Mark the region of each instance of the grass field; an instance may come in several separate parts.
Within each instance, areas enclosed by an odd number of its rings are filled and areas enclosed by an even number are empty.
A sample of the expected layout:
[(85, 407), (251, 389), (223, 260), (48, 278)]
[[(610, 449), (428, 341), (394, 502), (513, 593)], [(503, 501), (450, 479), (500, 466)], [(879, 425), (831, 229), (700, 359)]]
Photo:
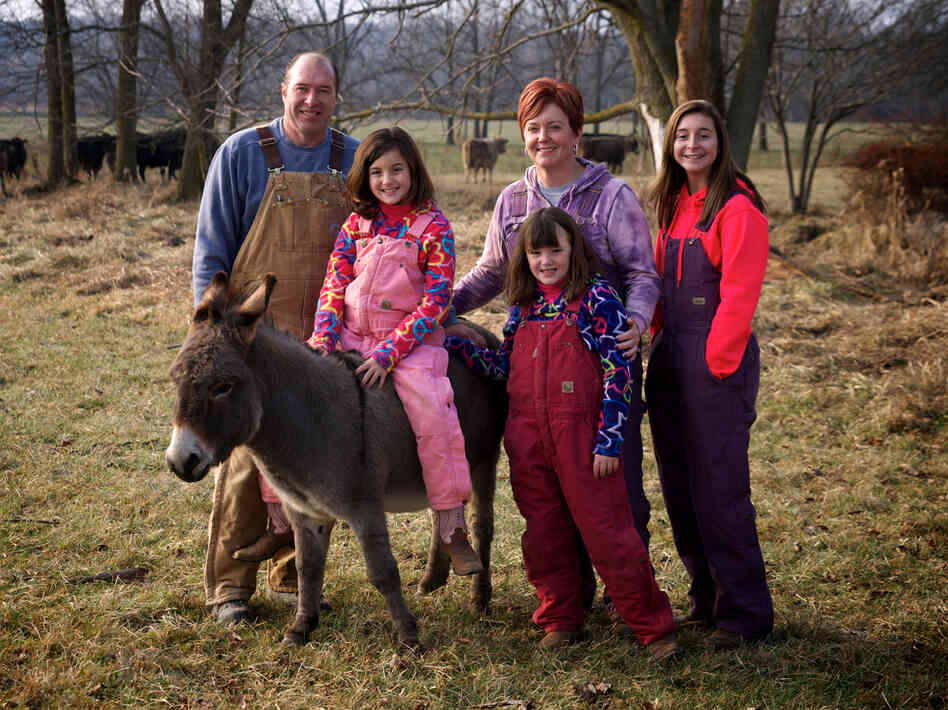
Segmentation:
[[(116, 186), (108, 176), (40, 198), (14, 197), (0, 203), (0, 708), (494, 708), (708, 709), (943, 708), (948, 702), (948, 457), (947, 280), (907, 281), (869, 247), (872, 224), (859, 224), (845, 203), (847, 175), (835, 168), (818, 173), (816, 222), (824, 232), (810, 242), (799, 239), (801, 220), (787, 216), (781, 167), (750, 171), (773, 206), (771, 241), (784, 258), (772, 257), (755, 326), (761, 344), (763, 373), (751, 451), (752, 480), (760, 533), (776, 607), (776, 629), (769, 639), (726, 654), (705, 652), (695, 631), (680, 635), (686, 654), (668, 666), (657, 665), (613, 628), (598, 605), (587, 621), (588, 640), (556, 655), (540, 653), (530, 618), (535, 598), (523, 572), (519, 544), (522, 522), (511, 499), (505, 460), (499, 472), (492, 614), (473, 616), (462, 579), (426, 598), (413, 595), (424, 561), (429, 524), (424, 514), (392, 516), (389, 523), (407, 597), (418, 618), (425, 654), (396, 655), (390, 620), (379, 595), (368, 585), (356, 541), (344, 525), (335, 531), (325, 587), (332, 608), (305, 648), (287, 648), (278, 643), (292, 613), (258, 595), (259, 621), (234, 628), (221, 628), (205, 614), (202, 575), (212, 482), (185, 485), (168, 473), (163, 462), (174, 398), (167, 370), (188, 327), (195, 204), (166, 205), (167, 186)], [(492, 185), (468, 185), (441, 145), (424, 145), (444, 209), (457, 232), (459, 274), (474, 265), (498, 189), (521, 173), (524, 161), (518, 144), (503, 160)], [(659, 581), (679, 611), (686, 605), (687, 578), (671, 540), (646, 427), (646, 484), (653, 507), (651, 555)], [(129, 583), (74, 583), (84, 576), (132, 567), (148, 569), (143, 578)], [(496, 302), (474, 314), (479, 322), (499, 330), (505, 309)], [(625, 177), (640, 191), (645, 183), (629, 161)]]

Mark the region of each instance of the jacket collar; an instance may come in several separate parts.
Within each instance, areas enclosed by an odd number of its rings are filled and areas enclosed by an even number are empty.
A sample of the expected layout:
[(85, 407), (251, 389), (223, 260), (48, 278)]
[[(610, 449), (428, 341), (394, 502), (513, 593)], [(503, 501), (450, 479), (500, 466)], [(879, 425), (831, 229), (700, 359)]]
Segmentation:
[[(583, 158), (576, 158), (584, 166), (584, 171), (569, 190), (567, 194), (570, 192), (578, 193), (590, 186), (600, 179), (603, 174), (609, 172), (605, 164), (597, 163), (593, 163)], [(531, 165), (526, 168), (524, 176), (525, 182), (532, 191), (539, 195), (540, 191), (535, 166)]]

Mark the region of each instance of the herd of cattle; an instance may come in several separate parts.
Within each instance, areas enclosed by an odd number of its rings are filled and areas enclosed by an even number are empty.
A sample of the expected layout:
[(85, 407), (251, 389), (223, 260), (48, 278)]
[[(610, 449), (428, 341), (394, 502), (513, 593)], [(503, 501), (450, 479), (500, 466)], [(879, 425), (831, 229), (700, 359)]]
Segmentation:
[[(628, 153), (637, 153), (639, 148), (637, 139), (631, 135), (626, 136), (614, 134), (597, 134), (583, 133), (579, 148), (581, 156), (593, 162), (605, 163), (610, 171), (617, 174), (621, 172), (623, 163)], [(506, 152), (506, 146), (508, 139), (500, 137), (467, 139), (462, 145), (462, 155), (466, 181), (472, 174), (476, 184), (478, 172), (482, 171), (482, 179), (486, 176), (488, 180), (492, 180), (492, 172), (499, 154)]]
[[(165, 180), (173, 179), (182, 162), (187, 129), (179, 128), (150, 134), (136, 134), (136, 158), (140, 180), (145, 181), (145, 169), (157, 167)], [(605, 163), (613, 173), (620, 173), (627, 153), (638, 153), (638, 142), (633, 135), (595, 134), (583, 133), (580, 145), (580, 154), (591, 161)], [(506, 152), (507, 138), (497, 137), (468, 139), (461, 146), (466, 181), (472, 173), (476, 184), (479, 170), (483, 179), (492, 180), (492, 172), (499, 154)], [(79, 138), (77, 144), (79, 168), (92, 180), (96, 177), (105, 162), (114, 170), (116, 147), (115, 135), (99, 134)], [(5, 179), (12, 176), (19, 180), (26, 161), (26, 141), (18, 137), (0, 140), (0, 186), (7, 195)], [(214, 144), (207, 146), (209, 156), (218, 147)]]
[[(136, 137), (136, 158), (140, 180), (145, 181), (145, 171), (149, 168), (158, 168), (162, 177), (168, 180), (173, 179), (182, 162), (186, 138), (186, 129), (180, 128), (148, 134), (139, 133)], [(115, 135), (99, 134), (80, 137), (77, 142), (78, 165), (81, 171), (91, 179), (95, 179), (105, 162), (114, 170), (116, 147)], [(0, 183), (4, 195), (7, 195), (6, 178), (11, 177), (19, 180), (27, 160), (26, 140), (16, 137), (9, 139), (0, 139)], [(211, 153), (217, 148), (216, 144), (206, 146)]]
[[(159, 168), (161, 176), (169, 180), (173, 179), (182, 162), (187, 134), (186, 129), (179, 128), (150, 134), (137, 133), (136, 138), (136, 160), (140, 179), (145, 182), (145, 172), (147, 168)], [(114, 135), (100, 134), (80, 138), (77, 143), (78, 160), (80, 169), (92, 179), (96, 177), (105, 161), (114, 170), (116, 147), (116, 139)]]

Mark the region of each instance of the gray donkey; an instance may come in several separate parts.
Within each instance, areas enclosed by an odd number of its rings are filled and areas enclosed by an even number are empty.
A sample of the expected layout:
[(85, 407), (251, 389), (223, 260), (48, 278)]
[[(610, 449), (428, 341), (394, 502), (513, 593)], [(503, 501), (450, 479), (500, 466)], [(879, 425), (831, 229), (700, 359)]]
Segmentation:
[[(186, 482), (199, 481), (238, 446), (245, 446), (284, 503), (295, 532), (300, 597), (295, 619), (285, 633), (284, 643), (303, 644), (317, 625), (331, 526), (338, 519), (348, 522), (362, 546), (369, 579), (385, 599), (401, 643), (414, 647), (419, 645), (416, 621), (403, 596), (398, 568), (390, 547), (385, 513), (421, 509), (428, 507), (413, 431), (390, 382), (382, 388), (364, 389), (352, 371), (360, 359), (351, 354), (320, 356), (301, 343), (263, 322), (276, 279), (270, 274), (246, 300), (229, 291), (227, 274), (217, 273), (193, 315), (191, 327), (170, 371), (177, 389), (172, 438), (165, 457), (173, 473)], [(473, 538), (485, 571), (472, 578), (472, 603), (481, 610), (487, 609), (491, 593), (489, 570), (496, 468), (507, 409), (505, 385), (476, 376), (452, 358), (449, 370), (472, 476)], [(427, 566), (418, 587), (423, 594), (446, 584), (450, 563), (433, 530)]]

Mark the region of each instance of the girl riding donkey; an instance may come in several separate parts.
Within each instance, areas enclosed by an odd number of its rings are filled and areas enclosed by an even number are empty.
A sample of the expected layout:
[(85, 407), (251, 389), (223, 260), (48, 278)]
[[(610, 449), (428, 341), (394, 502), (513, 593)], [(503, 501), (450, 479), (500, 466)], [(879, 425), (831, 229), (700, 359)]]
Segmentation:
[(604, 277), (593, 272), (599, 263), (571, 217), (562, 209), (550, 207), (533, 212), (523, 225), (507, 271), (505, 289), (512, 306), (500, 350), (479, 349), (466, 339), (448, 338), (448, 347), (462, 354), (475, 372), (508, 379), (510, 408), (504, 437), (514, 498), (527, 524), (522, 540), (525, 568), (541, 602), (532, 619), (547, 631), (539, 646), (552, 649), (581, 639), (584, 613), (579, 551), (571, 520), (575, 521), (593, 563), (606, 584), (619, 615), (654, 658), (664, 659), (678, 651), (669, 599), (656, 585), (646, 548), (637, 530), (620, 468), (624, 426), (630, 404), (630, 367), (617, 349), (617, 337), (627, 329), (626, 313), (615, 290)]
[(374, 131), (360, 144), (346, 182), (356, 208), (339, 233), (319, 298), (314, 331), (307, 344), (324, 355), (336, 349), (357, 350), (367, 359), (355, 370), (366, 387), (382, 386), (389, 372), (415, 434), (429, 502), (435, 513), (440, 537), (458, 575), (471, 575), (484, 569), (468, 540), (463, 506), (471, 494), (471, 480), (451, 384), (447, 377), (448, 358), (441, 323), (449, 307), (455, 268), (453, 232), (446, 218), (433, 201), (434, 189), (415, 142), (399, 127)]

